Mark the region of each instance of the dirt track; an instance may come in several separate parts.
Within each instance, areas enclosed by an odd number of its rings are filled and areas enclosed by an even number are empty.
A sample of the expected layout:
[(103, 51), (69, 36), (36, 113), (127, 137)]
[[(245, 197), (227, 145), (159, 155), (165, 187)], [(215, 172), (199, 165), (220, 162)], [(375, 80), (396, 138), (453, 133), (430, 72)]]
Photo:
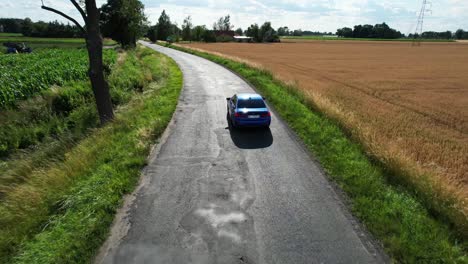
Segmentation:
[(365, 143), (369, 151), (391, 165), (418, 174), (430, 172), (437, 183), (450, 193), (456, 193), (459, 198), (467, 200), (468, 196), (468, 88), (468, 43), (423, 43), (419, 48), (405, 42), (318, 41), (301, 41), (296, 43), (262, 44), (229, 43), (223, 44), (189, 44), (188, 46), (213, 52), (217, 52), (262, 66), (272, 71), (279, 78), (296, 84), (308, 94), (312, 100), (328, 113), (342, 120), (355, 136)]

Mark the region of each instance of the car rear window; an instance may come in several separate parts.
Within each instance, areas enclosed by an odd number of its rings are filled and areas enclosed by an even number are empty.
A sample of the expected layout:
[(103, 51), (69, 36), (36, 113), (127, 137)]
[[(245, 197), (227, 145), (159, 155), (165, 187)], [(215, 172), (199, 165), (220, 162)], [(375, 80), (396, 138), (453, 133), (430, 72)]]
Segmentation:
[(264, 101), (260, 99), (253, 99), (243, 100), (239, 99), (237, 106), (239, 108), (264, 108), (266, 107)]

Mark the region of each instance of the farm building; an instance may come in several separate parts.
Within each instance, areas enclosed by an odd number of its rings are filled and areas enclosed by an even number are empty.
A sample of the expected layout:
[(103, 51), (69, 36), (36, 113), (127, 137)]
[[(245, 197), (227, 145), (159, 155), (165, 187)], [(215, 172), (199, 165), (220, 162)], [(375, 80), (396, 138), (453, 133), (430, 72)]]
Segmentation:
[(235, 36), (233, 37), (236, 42), (250, 42), (252, 41), (252, 37), (244, 36)]

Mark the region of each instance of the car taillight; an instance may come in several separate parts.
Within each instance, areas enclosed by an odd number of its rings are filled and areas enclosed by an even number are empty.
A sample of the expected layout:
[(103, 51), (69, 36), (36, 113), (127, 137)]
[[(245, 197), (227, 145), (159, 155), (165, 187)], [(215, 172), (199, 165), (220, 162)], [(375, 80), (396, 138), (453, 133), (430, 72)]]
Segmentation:
[(233, 115), (236, 117), (245, 117), (248, 115), (240, 113), (237, 112)]
[(268, 113), (263, 113), (262, 112), (261, 117), (270, 117), (271, 116), (270, 112), (266, 112)]

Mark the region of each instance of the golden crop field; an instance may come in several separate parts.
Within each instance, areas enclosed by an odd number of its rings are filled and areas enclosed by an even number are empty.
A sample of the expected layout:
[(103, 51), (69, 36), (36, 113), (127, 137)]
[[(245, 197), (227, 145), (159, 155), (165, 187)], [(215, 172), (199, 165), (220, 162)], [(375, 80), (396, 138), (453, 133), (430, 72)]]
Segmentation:
[(414, 46), (406, 42), (334, 41), (301, 41), (272, 44), (224, 43), (205, 44), (201, 43), (183, 44), (187, 46), (242, 61), (268, 69), (279, 79), (294, 84), (305, 93), (312, 102), (328, 115), (338, 119), (351, 133), (353, 137), (364, 145), (366, 151), (406, 177), (407, 181), (423, 188), (429, 181), (434, 194), (444, 196), (454, 196), (458, 199), (457, 210), (468, 216), (468, 43), (424, 43), (420, 46)]

